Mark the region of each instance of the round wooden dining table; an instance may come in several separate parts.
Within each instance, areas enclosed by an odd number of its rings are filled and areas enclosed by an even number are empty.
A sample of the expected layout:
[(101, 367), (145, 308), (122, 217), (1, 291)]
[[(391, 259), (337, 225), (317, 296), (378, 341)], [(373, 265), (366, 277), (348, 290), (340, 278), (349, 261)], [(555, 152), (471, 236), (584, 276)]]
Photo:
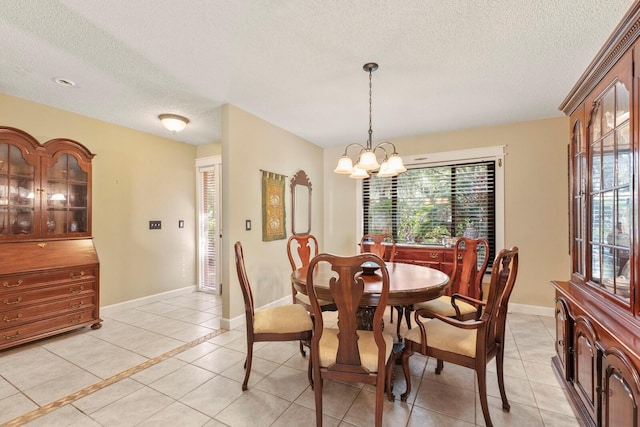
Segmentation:
[[(386, 263), (390, 281), (389, 294), (387, 305), (392, 306), (405, 306), (437, 298), (446, 292), (449, 282), (449, 276), (438, 270), (419, 265), (391, 262)], [(364, 294), (361, 300), (361, 307), (373, 307), (377, 305), (381, 289), (382, 278), (379, 270), (369, 274), (362, 274), (365, 285)], [(314, 272), (314, 282), (317, 298), (324, 300), (332, 300), (329, 285), (330, 278), (337, 275), (331, 271), (329, 263), (319, 263)], [(291, 279), (297, 291), (306, 295), (307, 268), (303, 267), (292, 272)]]

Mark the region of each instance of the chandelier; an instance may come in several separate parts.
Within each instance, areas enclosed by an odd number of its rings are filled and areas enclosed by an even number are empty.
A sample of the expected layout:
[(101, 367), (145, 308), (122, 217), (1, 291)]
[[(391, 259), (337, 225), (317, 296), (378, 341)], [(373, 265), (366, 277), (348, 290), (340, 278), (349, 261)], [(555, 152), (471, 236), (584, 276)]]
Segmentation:
[[(363, 70), (369, 73), (369, 121), (368, 138), (366, 144), (353, 143), (346, 146), (344, 153), (340, 159), (334, 172), (340, 174), (347, 174), (352, 178), (369, 178), (369, 172), (378, 171), (378, 176), (383, 177), (390, 177), (406, 171), (401, 158), (396, 151), (395, 145), (390, 142), (381, 142), (372, 148), (372, 72), (378, 69), (378, 64), (374, 63), (368, 63), (363, 66)], [(359, 157), (355, 166), (347, 151), (352, 147), (359, 147)], [(378, 163), (376, 151), (381, 151), (385, 154), (382, 163)], [(384, 148), (388, 147), (389, 151)]]

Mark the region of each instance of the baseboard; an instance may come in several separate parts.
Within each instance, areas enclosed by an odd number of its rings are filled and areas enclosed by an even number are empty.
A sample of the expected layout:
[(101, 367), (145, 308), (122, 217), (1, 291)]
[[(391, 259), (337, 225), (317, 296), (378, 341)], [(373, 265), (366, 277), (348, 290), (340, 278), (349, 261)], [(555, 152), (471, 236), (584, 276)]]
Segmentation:
[(555, 309), (552, 307), (545, 307), (528, 305), (512, 303), (509, 303), (508, 308), (508, 312), (513, 313), (533, 315), (549, 317), (555, 317)]
[[(220, 321), (220, 327), (224, 329), (229, 330), (241, 328), (245, 328), (244, 327), (246, 320), (244, 313), (243, 314), (230, 319), (226, 318), (222, 318)], [(291, 303), (291, 296), (285, 296), (285, 297), (263, 306), (256, 308), (256, 311), (267, 308), (272, 307), (285, 305)]]
[(103, 307), (100, 308), (102, 314), (108, 315), (119, 311), (136, 308), (137, 307), (165, 299), (172, 296), (178, 296), (191, 293), (197, 290), (197, 286), (193, 285), (173, 290), (131, 300)]

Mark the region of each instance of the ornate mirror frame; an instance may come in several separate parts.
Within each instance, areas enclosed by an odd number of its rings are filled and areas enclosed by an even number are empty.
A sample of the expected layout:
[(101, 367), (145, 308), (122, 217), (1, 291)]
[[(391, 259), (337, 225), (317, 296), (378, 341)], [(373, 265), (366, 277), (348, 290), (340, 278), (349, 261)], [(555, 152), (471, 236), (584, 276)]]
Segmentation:
[(307, 175), (303, 170), (299, 170), (293, 177), (290, 183), (292, 202), (292, 234), (296, 235), (309, 234), (311, 230), (311, 201), (312, 185)]

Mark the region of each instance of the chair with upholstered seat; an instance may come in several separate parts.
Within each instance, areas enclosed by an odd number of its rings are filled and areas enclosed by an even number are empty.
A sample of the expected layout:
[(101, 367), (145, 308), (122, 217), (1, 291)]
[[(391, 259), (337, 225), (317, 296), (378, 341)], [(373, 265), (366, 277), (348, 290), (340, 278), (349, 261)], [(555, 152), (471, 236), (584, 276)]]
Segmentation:
[[(303, 235), (293, 235), (288, 239), (287, 246), (287, 253), (290, 264), (293, 271), (308, 266), (311, 258), (318, 255), (319, 249), (317, 238), (311, 234), (305, 234)], [(292, 292), (293, 302), (304, 306), (310, 313), (311, 309), (308, 296), (298, 292), (292, 282)], [(323, 311), (336, 311), (335, 304), (331, 301), (321, 301), (319, 302)]]
[[(303, 234), (301, 235), (293, 235), (288, 239), (287, 246), (287, 253), (290, 264), (293, 271), (308, 266), (311, 258), (318, 255), (319, 247), (317, 238), (311, 234)], [(291, 287), (292, 291), (293, 303), (300, 304), (310, 313), (311, 309), (308, 296), (297, 291), (292, 280)], [(319, 303), (323, 312), (336, 310), (335, 304), (331, 301), (320, 300)], [(300, 353), (305, 356), (304, 346), (310, 343), (301, 341), (300, 344)]]
[(247, 348), (247, 354), (245, 362), (245, 368), (246, 372), (242, 386), (242, 391), (246, 391), (251, 369), (254, 342), (279, 341), (310, 341), (313, 323), (309, 314), (302, 305), (296, 304), (272, 307), (261, 310), (255, 311), (253, 295), (245, 267), (242, 244), (237, 241), (234, 246), (237, 273), (243, 295), (245, 305)]
[[(395, 239), (389, 234), (364, 234), (361, 239), (360, 244), (360, 253), (372, 253), (389, 262), (394, 262), (396, 250), (396, 246)], [(405, 306), (393, 306), (390, 312), (390, 323), (393, 323), (393, 308), (397, 311), (398, 316), (397, 325), (397, 335), (400, 339), (400, 331), (403, 314), (405, 314), (407, 324), (409, 328), (411, 327), (410, 322), (409, 311), (405, 311)]]
[[(393, 336), (383, 332), (383, 317), (389, 294), (389, 274), (383, 260), (375, 255), (367, 253), (349, 257), (343, 257), (327, 254), (320, 254), (311, 260), (307, 273), (306, 285), (314, 317), (314, 325), (311, 347), (317, 426), (322, 426), (322, 396), (323, 380), (328, 379), (371, 384), (376, 386), (375, 425), (381, 427), (384, 391), (387, 371), (386, 367), (393, 349)], [(373, 315), (373, 331), (357, 330), (357, 317), (359, 310), (359, 303), (364, 293), (363, 266), (364, 262), (373, 263), (379, 267), (378, 273), (382, 278), (382, 282), (379, 300)], [(314, 274), (315, 266), (322, 263), (328, 263), (335, 275), (330, 281), (329, 286), (332, 297), (336, 304), (338, 312), (337, 328), (325, 327), (314, 285)]]
[[(405, 347), (401, 357), (407, 388), (401, 399), (405, 402), (411, 390), (411, 379), (409, 371), (409, 358), (415, 352), (438, 359), (435, 374), (440, 374), (446, 362), (474, 369), (477, 377), (480, 400), (485, 422), (488, 427), (492, 426), (488, 407), (486, 387), (486, 366), (494, 357), (496, 361), (498, 384), (502, 400), (502, 409), (509, 412), (510, 408), (505, 391), (503, 373), (506, 318), (509, 299), (515, 283), (518, 267), (518, 248), (501, 250), (494, 261), (491, 274), (491, 279), (486, 302), (464, 297), (468, 302), (484, 307), (479, 320), (462, 321), (422, 309), (415, 311), (415, 320), (418, 327), (408, 332), (404, 340)], [(420, 317), (430, 318), (424, 323), (420, 321)]]
[[(478, 319), (481, 313), (479, 306), (464, 301), (463, 296), (479, 300), (483, 300), (482, 280), (487, 268), (489, 257), (489, 246), (486, 239), (472, 239), (461, 237), (456, 240), (454, 247), (454, 262), (449, 295), (444, 295), (432, 300), (420, 303), (414, 305), (414, 309), (424, 309), (448, 317), (454, 317), (460, 320), (467, 320)], [(482, 256), (482, 263), (477, 261)]]

